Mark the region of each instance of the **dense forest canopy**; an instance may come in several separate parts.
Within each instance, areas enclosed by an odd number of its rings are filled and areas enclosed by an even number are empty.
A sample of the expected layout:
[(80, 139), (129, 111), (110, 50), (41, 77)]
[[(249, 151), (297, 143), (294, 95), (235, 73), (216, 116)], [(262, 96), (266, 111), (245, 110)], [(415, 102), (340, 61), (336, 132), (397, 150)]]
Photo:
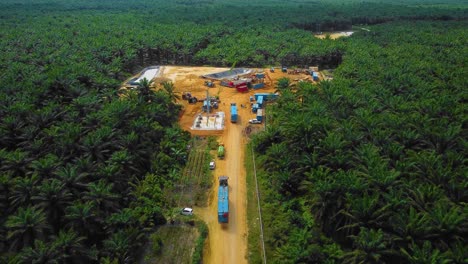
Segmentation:
[(343, 63), (336, 69), (333, 81), (324, 81), (317, 85), (302, 83), (292, 86), (278, 84), (283, 96), (269, 108), (269, 123), (266, 132), (258, 135), (254, 142), (264, 172), (258, 175), (263, 183), (264, 217), (268, 257), (270, 263), (464, 263), (467, 259), (468, 216), (467, 211), (468, 194), (466, 172), (466, 129), (467, 45), (468, 23), (438, 22), (405, 22), (374, 26), (370, 32), (362, 32), (348, 39)]
[[(179, 175), (179, 170), (185, 164), (188, 135), (175, 124), (180, 106), (175, 104), (170, 83), (155, 93), (145, 83), (122, 99), (117, 92), (121, 81), (148, 64), (220, 65), (224, 66), (317, 65), (337, 68), (335, 81), (291, 92), (283, 87), (281, 99), (272, 113), (272, 126), (255, 141), (257, 152), (263, 156), (265, 168), (273, 159), (270, 173), (274, 180), (272, 205), (282, 209), (273, 223), (280, 223), (269, 244), (279, 262), (286, 260), (311, 262), (316, 258), (341, 260), (344, 255), (367, 260), (369, 248), (384, 259), (408, 261), (426, 252), (435, 258), (444, 256), (456, 263), (466, 250), (466, 183), (465, 116), (463, 90), (466, 86), (467, 33), (466, 29), (467, 1), (313, 1), (182, 0), (178, 1), (120, 0), (2, 0), (0, 9), (0, 262), (17, 263), (54, 260), (60, 263), (110, 261), (133, 262), (144, 242), (147, 230), (165, 222), (165, 211), (171, 207), (162, 194)], [(311, 32), (350, 29), (357, 24), (366, 26), (380, 24), (347, 40), (315, 39)], [(286, 143), (301, 146), (299, 164), (282, 158)], [(295, 113), (285, 127), (278, 126), (286, 111)], [(372, 179), (370, 170), (381, 170), (383, 178)], [(378, 242), (371, 246), (363, 244), (369, 235)], [(396, 256), (383, 254), (388, 249), (399, 251)], [(359, 206), (371, 208), (362, 216)], [(407, 221), (411, 226), (394, 226)], [(286, 201), (282, 207), (275, 205), (280, 201)], [(302, 191), (294, 194), (294, 187)]]
[(28, 1), (21, 1), (7, 0), (1, 2), (3, 17), (16, 16), (43, 15), (47, 13), (67, 12), (72, 13), (91, 12), (88, 14), (109, 13), (122, 13), (135, 16), (142, 16), (150, 21), (166, 23), (193, 22), (206, 25), (216, 23), (243, 25), (252, 24), (257, 26), (273, 24), (284, 26), (299, 23), (309, 24), (316, 23), (320, 24), (327, 23), (333, 26), (349, 27), (350, 23), (373, 23), (402, 18), (435, 18), (454, 19), (461, 18), (466, 16), (467, 1), (422, 1), (418, 0), (402, 1), (361, 1), (355, 0), (347, 1), (333, 0), (311, 1), (304, 0), (300, 1), (257, 1), (239, 0), (231, 1), (219, 0), (203, 1), (193, 0), (167, 1), (137, 0), (133, 1), (115, 0), (92, 1), (80, 0), (62, 1), (58, 0)]

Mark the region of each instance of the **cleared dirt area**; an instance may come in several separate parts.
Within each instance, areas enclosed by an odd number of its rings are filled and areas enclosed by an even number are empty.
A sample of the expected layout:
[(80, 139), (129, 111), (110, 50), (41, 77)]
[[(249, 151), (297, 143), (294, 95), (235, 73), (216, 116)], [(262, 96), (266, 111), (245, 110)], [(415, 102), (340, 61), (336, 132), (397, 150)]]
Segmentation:
[[(208, 207), (195, 207), (194, 211), (207, 224), (209, 231), (208, 238), (205, 245), (203, 262), (210, 264), (231, 263), (236, 264), (247, 263), (246, 253), (247, 249), (247, 229), (246, 206), (247, 201), (246, 192), (246, 174), (244, 166), (244, 153), (246, 140), (245, 129), (249, 127), (248, 120), (255, 118), (255, 114), (251, 112), (249, 97), (256, 93), (275, 92), (274, 82), (281, 77), (288, 77), (292, 79), (299, 78), (304, 79), (308, 76), (289, 75), (278, 70), (270, 74), (272, 81), (265, 80), (265, 88), (250, 91), (246, 93), (240, 93), (234, 88), (222, 87), (217, 80), (213, 89), (204, 85), (205, 81), (201, 75), (229, 70), (227, 68), (163, 66), (159, 78), (171, 80), (174, 84), (176, 91), (180, 96), (185, 92), (189, 92), (198, 98), (205, 98), (207, 90), (211, 96), (218, 96), (221, 101), (218, 111), (224, 111), (226, 115), (225, 124), (225, 129), (221, 131), (195, 130), (190, 129), (197, 114), (201, 113), (202, 103), (190, 104), (184, 100), (179, 102), (184, 106), (184, 110), (179, 119), (180, 126), (194, 135), (207, 136), (217, 136), (218, 142), (224, 143), (226, 151), (224, 160), (216, 159), (216, 168), (213, 174), (215, 183), (209, 192)], [(229, 202), (230, 216), (229, 223), (222, 225), (217, 222), (217, 199), (218, 177), (224, 175), (229, 176)], [(238, 107), (238, 113), (239, 119), (237, 123), (230, 123), (230, 103), (236, 103)], [(243, 109), (241, 104), (246, 105)], [(215, 150), (212, 155), (216, 156)]]
[(342, 37), (347, 37), (351, 36), (354, 32), (350, 31), (346, 32), (325, 32), (321, 34), (319, 34), (313, 35), (316, 37), (320, 39), (324, 39), (328, 36), (330, 36), (331, 39), (336, 39)]

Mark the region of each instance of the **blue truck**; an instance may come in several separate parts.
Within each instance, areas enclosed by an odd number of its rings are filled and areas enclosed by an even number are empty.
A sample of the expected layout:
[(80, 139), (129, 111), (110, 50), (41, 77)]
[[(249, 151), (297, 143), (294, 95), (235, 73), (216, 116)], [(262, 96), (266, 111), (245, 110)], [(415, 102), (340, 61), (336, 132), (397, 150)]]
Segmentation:
[(228, 177), (226, 176), (220, 176), (219, 179), (218, 200), (218, 222), (221, 223), (228, 223), (229, 221), (229, 208)]
[(236, 103), (231, 103), (231, 121), (232, 123), (236, 123), (238, 118), (237, 108)]

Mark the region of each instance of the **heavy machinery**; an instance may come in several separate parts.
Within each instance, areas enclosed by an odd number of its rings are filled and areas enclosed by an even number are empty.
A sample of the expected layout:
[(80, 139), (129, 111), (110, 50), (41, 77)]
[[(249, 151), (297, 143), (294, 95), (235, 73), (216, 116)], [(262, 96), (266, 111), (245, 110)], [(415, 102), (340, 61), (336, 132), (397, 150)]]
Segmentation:
[(212, 88), (215, 87), (215, 83), (211, 80), (207, 80), (206, 82), (205, 80), (205, 86)]
[(185, 100), (187, 100), (192, 97), (190, 92), (184, 92), (182, 95), (182, 99)]
[(193, 104), (197, 103), (198, 101), (196, 97), (192, 96), (190, 92), (184, 92), (182, 95), (182, 99), (188, 101), (188, 103)]

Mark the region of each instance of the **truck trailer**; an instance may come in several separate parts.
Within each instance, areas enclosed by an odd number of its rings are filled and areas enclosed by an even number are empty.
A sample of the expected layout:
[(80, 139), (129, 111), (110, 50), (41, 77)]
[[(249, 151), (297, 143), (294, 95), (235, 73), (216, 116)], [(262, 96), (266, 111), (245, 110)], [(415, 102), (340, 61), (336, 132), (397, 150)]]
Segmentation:
[(226, 176), (222, 176), (220, 177), (219, 177), (218, 198), (218, 222), (221, 223), (228, 223), (229, 219), (229, 204), (228, 181), (228, 177)]

